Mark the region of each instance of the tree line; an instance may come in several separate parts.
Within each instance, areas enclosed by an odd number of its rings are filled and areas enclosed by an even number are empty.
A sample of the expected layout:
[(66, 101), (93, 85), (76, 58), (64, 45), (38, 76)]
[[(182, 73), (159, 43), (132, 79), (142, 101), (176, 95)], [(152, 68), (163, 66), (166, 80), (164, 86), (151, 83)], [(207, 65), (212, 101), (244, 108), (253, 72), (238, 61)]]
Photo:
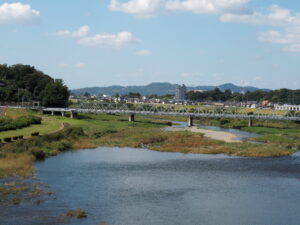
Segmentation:
[(296, 90), (284, 89), (286, 88), (276, 90), (268, 91), (258, 90), (253, 92), (239, 93), (234, 93), (229, 90), (225, 90), (223, 93), (220, 89), (216, 88), (216, 89), (209, 91), (202, 91), (204, 92), (196, 91), (191, 91), (187, 92), (186, 97), (189, 100), (195, 101), (210, 102), (212, 101), (217, 102), (224, 102), (228, 101), (233, 102), (239, 102), (254, 101), (259, 102), (267, 100), (274, 103), (300, 104), (300, 89)]
[(68, 88), (61, 79), (54, 79), (33, 67), (34, 66), (20, 64), (9, 66), (5, 64), (0, 65), (0, 101), (5, 102), (19, 102), (23, 101), (26, 102), (35, 101), (39, 101), (41, 105), (49, 107), (63, 107), (67, 106), (68, 101), (69, 97), (69, 92)]

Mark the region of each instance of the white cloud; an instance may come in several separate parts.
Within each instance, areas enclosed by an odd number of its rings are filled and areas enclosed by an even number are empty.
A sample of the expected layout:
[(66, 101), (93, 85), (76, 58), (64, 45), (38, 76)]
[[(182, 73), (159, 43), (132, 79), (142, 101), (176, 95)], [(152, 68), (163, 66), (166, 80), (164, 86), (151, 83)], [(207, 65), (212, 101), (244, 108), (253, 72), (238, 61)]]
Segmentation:
[(66, 30), (60, 31), (53, 33), (53, 35), (61, 37), (84, 37), (88, 35), (90, 31), (90, 30), (89, 26), (86, 25), (81, 27), (76, 31), (72, 32), (73, 31)]
[(145, 56), (150, 55), (153, 53), (151, 51), (146, 49), (143, 49), (138, 51), (137, 50), (136, 54), (141, 56)]
[(284, 49), (285, 51), (294, 52), (300, 52), (300, 26), (291, 26), (286, 28), (282, 31), (271, 30), (264, 32), (259, 32), (258, 37), (259, 41), (264, 42), (279, 44), (285, 45)]
[(251, 14), (245, 15), (241, 15), (225, 14), (220, 17), (221, 21), (224, 22), (248, 23), (252, 24), (265, 25), (276, 27), (280, 27), (282, 30), (276, 30), (272, 29), (258, 34), (258, 40), (261, 42), (271, 43), (284, 45), (284, 50), (292, 52), (300, 52), (300, 13), (293, 15), (289, 9), (283, 9), (276, 5), (272, 5), (268, 10), (266, 14), (255, 12)]
[(150, 16), (155, 14), (159, 11), (162, 6), (162, 1), (160, 0), (129, 0), (128, 2), (122, 3), (121, 3), (117, 0), (111, 0), (110, 3), (109, 8), (113, 11), (119, 11), (130, 14), (135, 14), (144, 17)]
[(79, 28), (75, 31), (66, 30), (53, 33), (52, 34), (59, 37), (70, 37), (77, 38), (78, 40), (78, 44), (88, 47), (120, 47), (139, 42), (139, 40), (135, 38), (131, 32), (126, 31), (120, 32), (116, 34), (103, 33), (99, 34), (91, 35), (89, 26), (86, 25)]
[(84, 46), (91, 47), (120, 47), (138, 42), (138, 39), (134, 38), (132, 33), (124, 31), (125, 32), (120, 32), (116, 34), (102, 33), (104, 34), (98, 34), (91, 36), (85, 37), (79, 40), (78, 43)]
[(168, 0), (166, 3), (166, 9), (170, 11), (187, 11), (195, 13), (221, 13), (225, 12), (240, 13), (244, 13), (247, 11), (246, 4), (247, 4), (249, 0), (183, 0), (185, 1), (177, 0)]
[(82, 63), (78, 63), (74, 65), (76, 66), (75, 67), (80, 69), (86, 67), (86, 64)]
[(62, 63), (58, 65), (58, 67), (65, 68), (71, 67), (69, 66), (71, 65), (64, 63)]
[(254, 79), (254, 81), (262, 82), (263, 80), (264, 79), (260, 76), (255, 76)]
[(73, 65), (73, 64), (62, 63), (58, 65), (58, 67), (63, 68), (74, 68), (81, 69), (87, 66), (85, 65), (87, 64), (82, 63), (78, 63)]
[(139, 17), (148, 17), (162, 12), (167, 13), (179, 11), (197, 13), (214, 13), (220, 15), (220, 21), (222, 22), (241, 23), (281, 27), (282, 30), (271, 30), (264, 32), (260, 32), (258, 35), (258, 41), (285, 45), (283, 50), (294, 52), (300, 52), (300, 13), (293, 14), (290, 9), (281, 8), (277, 5), (272, 5), (264, 12), (259, 12), (249, 9), (247, 3), (252, 0), (128, 0), (121, 2), (118, 0), (111, 0), (109, 8), (113, 11), (120, 11), (125, 13), (137, 15)]
[(245, 13), (247, 10), (246, 5), (249, 0), (129, 0), (126, 2), (120, 3), (119, 0), (111, 0), (109, 7), (112, 11), (119, 11), (130, 14), (134, 14), (141, 17), (145, 17), (154, 15), (160, 12), (166, 12), (183, 11), (195, 13), (221, 13), (225, 12), (238, 13)]
[(32, 9), (30, 5), (18, 2), (16, 3), (4, 3), (0, 5), (0, 24), (20, 24), (31, 23), (35, 21), (39, 18), (41, 13), (39, 11)]
[(259, 40), (262, 42), (276, 43), (281, 44), (286, 44), (291, 43), (292, 40), (290, 35), (290, 38), (289, 35), (282, 32), (273, 30), (270, 30), (265, 32), (260, 32), (258, 36), (259, 36)]
[(253, 24), (265, 25), (278, 26), (283, 26), (291, 24), (299, 24), (300, 20), (300, 15), (294, 16), (292, 16), (291, 11), (288, 9), (283, 9), (276, 5), (272, 5), (274, 6), (269, 7), (268, 12), (265, 14), (258, 12), (254, 12), (247, 14), (240, 15), (236, 14), (232, 14), (228, 13), (221, 15), (220, 20), (223, 22), (248, 23)]

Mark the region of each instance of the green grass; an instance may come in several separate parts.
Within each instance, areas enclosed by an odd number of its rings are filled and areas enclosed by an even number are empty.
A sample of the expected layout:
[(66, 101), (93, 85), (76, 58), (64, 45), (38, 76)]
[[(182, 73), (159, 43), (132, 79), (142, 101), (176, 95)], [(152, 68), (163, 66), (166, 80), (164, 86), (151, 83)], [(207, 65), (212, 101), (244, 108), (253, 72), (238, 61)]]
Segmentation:
[(220, 141), (212, 140), (205, 137), (199, 133), (194, 133), (186, 131), (184, 132), (165, 132), (159, 129), (150, 129), (140, 128), (138, 129), (130, 129), (115, 133), (109, 134), (99, 138), (97, 142), (98, 145), (107, 146), (129, 147), (138, 148), (146, 148), (158, 151), (167, 152), (197, 153), (208, 154), (221, 154), (252, 157), (274, 157), (290, 155), (296, 151), (283, 145), (279, 145), (272, 143), (261, 144), (243, 143), (227, 143)]
[(31, 133), (38, 132), (42, 135), (57, 131), (58, 130), (62, 127), (63, 123), (63, 121), (59, 120), (58, 117), (54, 117), (45, 115), (41, 115), (34, 112), (30, 110), (16, 109), (6, 109), (5, 113), (7, 117), (9, 117), (15, 119), (20, 117), (23, 116), (33, 115), (38, 116), (42, 118), (42, 123), (38, 125), (31, 125), (31, 126), (20, 129), (0, 132), (0, 139), (2, 139), (8, 137), (20, 136), (21, 134), (25, 138), (31, 137)]
[(290, 128), (284, 129), (277, 128), (259, 127), (245, 127), (241, 129), (245, 131), (246, 131), (263, 135), (268, 134), (275, 134), (292, 135), (299, 135), (300, 137), (300, 128), (298, 129), (288, 129)]
[(32, 125), (28, 127), (20, 129), (7, 131), (0, 132), (0, 139), (6, 138), (7, 137), (11, 137), (23, 135), (25, 139), (26, 138), (31, 137), (31, 134), (35, 132), (39, 132), (42, 135), (58, 130), (62, 125), (62, 121), (61, 121), (54, 117), (52, 118), (49, 116), (42, 116), (42, 123), (39, 125)]
[(149, 119), (145, 119), (142, 117), (136, 117), (136, 122), (128, 122), (128, 117), (123, 115), (119, 115), (93, 114), (88, 115), (84, 115), (81, 119), (77, 120), (72, 119), (68, 118), (58, 117), (57, 119), (62, 122), (68, 123), (73, 126), (80, 126), (88, 135), (92, 135), (96, 132), (107, 131), (105, 130), (116, 131), (121, 131), (130, 128), (158, 128), (163, 127), (167, 124), (163, 121), (161, 122)]
[[(6, 131), (0, 132), (0, 138), (12, 137), (21, 135), (24, 136), (25, 140), (19, 140), (12, 143), (9, 143), (1, 147), (0, 152), (2, 155), (2, 160), (9, 162), (10, 168), (7, 166), (0, 167), (0, 178), (4, 176), (9, 176), (13, 173), (9, 172), (14, 170), (13, 168), (16, 164), (16, 174), (22, 175), (31, 170), (28, 166), (28, 161), (20, 159), (21, 154), (27, 154), (30, 156), (34, 156), (37, 158), (41, 158), (58, 154), (59, 152), (74, 148), (91, 148), (98, 147), (97, 138), (107, 135), (107, 134), (119, 132), (130, 129), (147, 128), (160, 128), (166, 126), (165, 122), (152, 121), (148, 119), (138, 118), (137, 122), (127, 122), (127, 116), (122, 116), (99, 114), (101, 115), (81, 115), (79, 119), (73, 119), (66, 117), (42, 115), (42, 125), (34, 125), (25, 128), (12, 131)], [(7, 115), (15, 118), (26, 115), (35, 115), (37, 114), (30, 111), (20, 110), (7, 111)], [(32, 138), (31, 135), (34, 132), (38, 132), (43, 137), (36, 137)], [(61, 131), (57, 132), (64, 124), (68, 124), (69, 127)], [(21, 172), (22, 165), (24, 165), (24, 172)], [(21, 163), (14, 163), (15, 160)], [(6, 157), (11, 153), (11, 157)]]
[[(257, 133), (261, 135), (255, 139), (266, 144), (262, 145), (255, 145), (247, 143), (235, 143), (229, 144), (212, 140), (205, 137), (201, 134), (195, 134), (183, 132), (166, 132), (160, 129), (167, 125), (166, 121), (160, 120), (147, 119), (142, 117), (136, 117), (136, 122), (128, 122), (128, 116), (124, 115), (88, 114), (80, 114), (80, 119), (73, 119), (66, 117), (42, 115), (42, 125), (33, 125), (29, 127), (13, 131), (0, 132), (0, 138), (19, 136), (30, 137), (29, 140), (19, 141), (6, 145), (0, 149), (0, 152), (19, 154), (19, 153), (33, 155), (36, 157), (51, 156), (55, 155), (67, 149), (73, 149), (94, 148), (98, 146), (111, 146), (144, 147), (160, 151), (169, 151), (216, 154), (221, 153), (231, 155), (258, 157), (276, 156), (292, 154), (295, 148), (300, 148), (300, 136), (299, 129), (294, 128), (283, 129), (279, 128), (257, 127), (243, 127), (242, 130)], [(15, 118), (26, 115), (38, 115), (31, 111), (17, 110), (13, 109), (6, 112), (8, 116)], [(56, 135), (54, 132), (60, 129), (63, 124), (69, 124), (71, 128), (78, 133), (72, 136), (68, 130), (60, 132)], [(179, 117), (159, 117), (163, 119), (179, 120), (183, 121), (187, 118)], [(31, 138), (31, 133), (38, 132), (42, 135), (46, 135), (41, 138)], [(75, 128), (81, 129), (85, 135), (77, 132)], [(11, 160), (15, 159), (11, 156)]]
[(256, 136), (255, 140), (260, 142), (269, 143), (274, 143), (279, 145), (284, 146), (287, 148), (291, 148), (300, 149), (300, 129), (288, 129), (290, 128), (284, 129), (273, 128), (261, 127), (246, 127), (248, 128), (243, 128), (242, 130), (259, 134), (261, 135), (257, 137)]

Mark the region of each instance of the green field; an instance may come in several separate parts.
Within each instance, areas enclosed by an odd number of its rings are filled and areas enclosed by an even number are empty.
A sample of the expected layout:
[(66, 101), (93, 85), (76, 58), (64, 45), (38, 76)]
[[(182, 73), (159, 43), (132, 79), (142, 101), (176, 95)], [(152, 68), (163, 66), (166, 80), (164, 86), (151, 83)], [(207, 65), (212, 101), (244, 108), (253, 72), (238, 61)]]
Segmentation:
[(57, 118), (53, 118), (46, 116), (42, 116), (42, 124), (38, 125), (32, 125), (29, 127), (24, 128), (15, 130), (0, 132), (0, 139), (5, 139), (3, 138), (18, 136), (23, 135), (25, 139), (31, 137), (31, 134), (35, 132), (38, 132), (42, 135), (59, 130), (61, 128), (62, 124), (62, 122), (61, 121), (56, 119)]

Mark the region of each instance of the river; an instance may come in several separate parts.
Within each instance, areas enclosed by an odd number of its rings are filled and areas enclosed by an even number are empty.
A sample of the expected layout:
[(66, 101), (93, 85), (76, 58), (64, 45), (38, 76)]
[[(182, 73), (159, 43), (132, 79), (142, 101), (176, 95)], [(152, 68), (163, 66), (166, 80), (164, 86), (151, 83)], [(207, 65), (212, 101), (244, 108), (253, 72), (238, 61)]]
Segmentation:
[[(173, 153), (165, 153), (140, 149), (101, 147), (93, 150), (69, 151), (35, 164), (37, 175), (43, 183), (48, 184), (50, 190), (56, 193), (56, 200), (49, 200), (38, 206), (22, 205), (11, 209), (14, 216), (8, 217), (2, 217), (1, 225), (67, 224), (90, 225), (106, 224), (115, 225), (181, 225), (185, 224), (226, 225), (298, 225), (300, 220), (300, 154), (279, 158), (250, 158), (230, 157), (222, 155), (204, 155)], [(67, 220), (57, 216), (68, 210), (81, 208), (87, 211), (89, 218)]]
[[(240, 130), (241, 129), (225, 128), (214, 126), (208, 126), (197, 124), (194, 125), (198, 127), (199, 128), (201, 128), (209, 130), (227, 132), (233, 134), (236, 136), (236, 140), (243, 141), (245, 141), (253, 143), (260, 143), (252, 140), (251, 139), (260, 135), (258, 135), (258, 134)], [(187, 127), (187, 123), (186, 122), (176, 121), (169, 121), (173, 123), (172, 127), (168, 127), (163, 129), (166, 130), (171, 130), (174, 128), (185, 128)]]

